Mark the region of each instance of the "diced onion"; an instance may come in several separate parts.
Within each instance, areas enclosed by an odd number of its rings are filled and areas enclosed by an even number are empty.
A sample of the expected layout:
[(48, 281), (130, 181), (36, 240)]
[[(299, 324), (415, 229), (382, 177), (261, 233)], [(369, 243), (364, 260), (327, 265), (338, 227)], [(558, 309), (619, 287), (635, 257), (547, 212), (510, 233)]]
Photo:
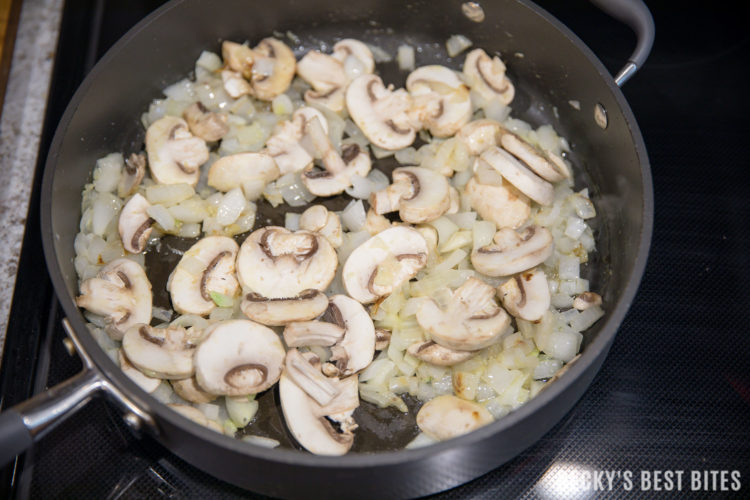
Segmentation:
[(258, 446), (266, 448), (275, 448), (280, 446), (280, 442), (274, 439), (262, 436), (252, 435), (246, 435), (241, 438), (242, 441)]
[(415, 51), (413, 46), (407, 45), (400, 45), (397, 50), (397, 59), (398, 65), (400, 70), (405, 71), (413, 71), (415, 68)]
[(341, 214), (341, 220), (342, 224), (348, 231), (355, 232), (362, 230), (366, 221), (366, 214), (362, 200), (351, 201)]
[(460, 34), (450, 36), (446, 42), (446, 47), (449, 57), (454, 57), (456, 56), (473, 45), (472, 41), (465, 36)]
[(152, 218), (166, 231), (170, 232), (175, 230), (176, 226), (176, 222), (174, 218), (167, 209), (167, 208), (161, 205), (153, 205), (147, 209), (146, 212)]

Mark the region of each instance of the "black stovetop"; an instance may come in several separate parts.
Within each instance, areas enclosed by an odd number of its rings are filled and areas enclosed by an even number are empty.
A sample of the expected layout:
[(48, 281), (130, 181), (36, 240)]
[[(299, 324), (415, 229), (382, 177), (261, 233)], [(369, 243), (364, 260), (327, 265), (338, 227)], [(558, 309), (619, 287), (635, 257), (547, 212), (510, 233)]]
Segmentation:
[[(678, 471), (683, 471), (683, 494), (691, 491), (691, 471), (700, 471), (702, 486), (713, 486), (704, 471), (739, 471), (742, 492), (750, 490), (750, 317), (750, 185), (746, 171), (750, 166), (747, 142), (750, 99), (745, 89), (750, 35), (731, 2), (714, 2), (710, 5), (650, 1), (657, 28), (656, 44), (646, 66), (623, 89), (641, 126), (651, 160), (655, 194), (654, 236), (649, 261), (639, 292), (594, 383), (570, 413), (539, 442), (502, 467), (470, 483), (440, 495), (446, 498), (587, 498), (595, 496), (644, 496), (642, 478), (654, 478), (653, 471), (671, 471), (674, 487)], [(0, 377), (0, 406), (8, 407), (78, 372), (81, 364), (62, 348), (61, 314), (48, 279), (41, 248), (38, 202), (42, 168), (55, 126), (75, 89), (91, 66), (122, 33), (162, 2), (155, 1), (71, 0), (66, 3), (47, 112)], [(180, 460), (150, 438), (136, 439), (123, 425), (117, 411), (98, 399), (60, 426), (23, 457), (0, 473), (0, 498), (71, 498), (236, 497), (254, 495), (215, 479)], [(634, 42), (629, 31), (581, 0), (561, 2), (540, 1), (588, 44), (612, 72), (618, 70)], [(585, 480), (613, 470), (613, 491), (596, 491), (600, 485)], [(629, 472), (633, 490), (626, 489)]]

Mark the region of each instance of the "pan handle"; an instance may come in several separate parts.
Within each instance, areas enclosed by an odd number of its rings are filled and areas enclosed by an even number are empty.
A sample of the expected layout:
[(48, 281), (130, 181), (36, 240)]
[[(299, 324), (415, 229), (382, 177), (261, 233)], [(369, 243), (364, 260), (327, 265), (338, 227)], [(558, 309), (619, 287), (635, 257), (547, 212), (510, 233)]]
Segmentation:
[(136, 429), (146, 426), (155, 432), (156, 426), (153, 418), (134, 403), (109, 381), (102, 374), (85, 351), (68, 320), (64, 318), (63, 326), (72, 342), (84, 365), (84, 369), (77, 375), (59, 384), (51, 389), (0, 413), (0, 467), (5, 465), (17, 455), (29, 448), (36, 440), (88, 403), (96, 395), (103, 392), (125, 412), (125, 422)]
[(648, 8), (642, 0), (589, 0), (596, 6), (606, 13), (627, 25), (633, 30), (637, 38), (636, 47), (625, 65), (617, 74), (614, 79), (619, 88), (644, 64), (651, 50), (655, 36), (655, 28), (653, 18)]

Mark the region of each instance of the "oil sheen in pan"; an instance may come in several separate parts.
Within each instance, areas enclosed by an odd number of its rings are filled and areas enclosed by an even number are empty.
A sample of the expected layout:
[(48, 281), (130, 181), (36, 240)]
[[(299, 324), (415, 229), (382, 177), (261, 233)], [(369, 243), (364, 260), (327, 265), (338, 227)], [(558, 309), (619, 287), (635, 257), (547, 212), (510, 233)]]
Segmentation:
[[(381, 48), (394, 58), (390, 61), (377, 63), (376, 70), (386, 84), (393, 84), (396, 88), (403, 87), (409, 72), (400, 70), (394, 56), (399, 46), (406, 44), (414, 46), (416, 67), (432, 64), (441, 64), (460, 71), (465, 52), (454, 58), (447, 57), (444, 39), (426, 38), (424, 34), (398, 34), (389, 29), (373, 27), (364, 31), (341, 25), (312, 28), (303, 32), (274, 33), (293, 49), (298, 60), (311, 49), (330, 52), (334, 43), (343, 38), (355, 38)], [(356, 431), (352, 452), (373, 452), (403, 449), (419, 432), (415, 419), (422, 402), (406, 393), (403, 398), (410, 411), (407, 415), (392, 407), (382, 408), (362, 400), (354, 415), (359, 427)], [(164, 236), (159, 245), (149, 248), (146, 255), (146, 269), (153, 286), (154, 306), (172, 309), (166, 286), (168, 277), (185, 251), (198, 240)], [(259, 407), (253, 423), (237, 434), (239, 438), (245, 433), (273, 438), (279, 441), (281, 447), (302, 449), (293, 439), (284, 422), (277, 385), (257, 396)], [(544, 108), (532, 106), (534, 100), (517, 85), (518, 93), (512, 105), (514, 116), (537, 126), (557, 121)], [(274, 208), (264, 199), (259, 199), (257, 203), (257, 214), (253, 230), (270, 225), (284, 226), (286, 212), (302, 212), (307, 207), (293, 207), (283, 204)], [(340, 211), (352, 200), (347, 194), (333, 197), (315, 199), (314, 204), (322, 204), (331, 210)], [(373, 160), (373, 167), (390, 176), (391, 171), (400, 165), (391, 157)], [(576, 168), (576, 186), (591, 186), (589, 179), (580, 178), (581, 169)], [(240, 245), (249, 233), (234, 237)], [(586, 269), (597, 268), (595, 262), (591, 262)], [(568, 157), (575, 165), (577, 160), (573, 155)], [(414, 145), (417, 149), (421, 143), (418, 138)], [(593, 252), (592, 257), (597, 258), (600, 252)], [(509, 67), (509, 77), (514, 77)]]

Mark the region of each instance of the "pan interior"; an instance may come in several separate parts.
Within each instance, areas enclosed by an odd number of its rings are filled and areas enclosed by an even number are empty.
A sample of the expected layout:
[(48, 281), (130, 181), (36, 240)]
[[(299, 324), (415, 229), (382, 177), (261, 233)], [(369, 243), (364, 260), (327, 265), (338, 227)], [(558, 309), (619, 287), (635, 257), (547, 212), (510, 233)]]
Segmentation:
[[(568, 158), (574, 164), (577, 190), (588, 185), (598, 209), (597, 250), (583, 272), (591, 282), (591, 289), (600, 291), (606, 304), (614, 304), (630, 275), (626, 265), (619, 263), (625, 258), (610, 252), (612, 228), (620, 235), (629, 235), (628, 226), (633, 224), (623, 203), (623, 194), (618, 192), (618, 181), (605, 174), (602, 158), (620, 148), (629, 148), (632, 157), (632, 139), (626, 134), (612, 147), (603, 147), (612, 136), (627, 128), (622, 118), (611, 112), (610, 131), (597, 130), (590, 119), (570, 109), (569, 100), (577, 98), (585, 105), (593, 101), (607, 101), (610, 111), (617, 107), (608, 98), (609, 91), (601, 80), (589, 83), (589, 87), (571, 91), (574, 82), (562, 81), (557, 70), (552, 70), (543, 57), (531, 58), (521, 50), (534, 40), (532, 36), (516, 36), (495, 26), (465, 24), (459, 24), (478, 47), (501, 54), (508, 65), (508, 75), (516, 85), (517, 95), (512, 105), (514, 116), (535, 125), (552, 124), (559, 133), (571, 141), (572, 151)], [(160, 96), (160, 89), (188, 74), (194, 61), (203, 49), (219, 52), (219, 42), (214, 34), (209, 44), (203, 36), (200, 44), (188, 47), (188, 54), (179, 54), (150, 81), (139, 75), (136, 80), (149, 82), (138, 96), (127, 98), (127, 105), (104, 106), (99, 113), (92, 110), (97, 104), (89, 104), (65, 140), (87, 142), (84, 149), (65, 148), (54, 182), (52, 207), (65, 203), (75, 208), (76, 217), (69, 211), (54, 210), (52, 215), (54, 232), (62, 236), (55, 241), (58, 260), (70, 294), (78, 292), (75, 274), (71, 264), (75, 229), (80, 218), (80, 194), (96, 158), (113, 151), (128, 154), (142, 149), (145, 132), (138, 120), (150, 100)], [(416, 65), (442, 64), (460, 71), (464, 54), (452, 59), (446, 55), (445, 42), (450, 33), (451, 22), (406, 25), (391, 15), (392, 29), (379, 21), (350, 21), (344, 9), (341, 19), (323, 23), (299, 21), (278, 25), (278, 33), (285, 34), (290, 30), (299, 40), (297, 44), (285, 39), (299, 57), (310, 49), (330, 50), (331, 45), (341, 38), (353, 37), (382, 48), (390, 54), (395, 54), (398, 46), (406, 43), (416, 48)], [(406, 399), (411, 411), (408, 417), (394, 409), (380, 409), (364, 401), (355, 415), (359, 425), (353, 451), (373, 452), (403, 448), (418, 432), (414, 420), (418, 402)], [(194, 241), (166, 238), (161, 251), (153, 251), (147, 257), (147, 271), (153, 283), (155, 305), (170, 307), (165, 285), (168, 272), (177, 264), (177, 255), (168, 251), (169, 245), (186, 249)], [(280, 440), (283, 446), (295, 447), (283, 423), (276, 389), (260, 397), (259, 421), (254, 426), (253, 432)], [(283, 205), (274, 209), (261, 200), (255, 227), (271, 224), (283, 225), (285, 210), (300, 211)], [(399, 70), (395, 62), (379, 64), (377, 70), (386, 84), (402, 87), (408, 73)], [(229, 34), (220, 38), (255, 41), (272, 33), (267, 29), (256, 28), (252, 37)], [(350, 199), (347, 195), (324, 201), (330, 208), (341, 210)], [(387, 174), (396, 166), (393, 158), (375, 161), (374, 166)], [(601, 322), (584, 335), (584, 347), (592, 342), (602, 327)], [(96, 123), (107, 123), (101, 130), (95, 130)], [(104, 112), (112, 112), (111, 119), (102, 117)], [(102, 95), (94, 95), (94, 101), (103, 99)]]

